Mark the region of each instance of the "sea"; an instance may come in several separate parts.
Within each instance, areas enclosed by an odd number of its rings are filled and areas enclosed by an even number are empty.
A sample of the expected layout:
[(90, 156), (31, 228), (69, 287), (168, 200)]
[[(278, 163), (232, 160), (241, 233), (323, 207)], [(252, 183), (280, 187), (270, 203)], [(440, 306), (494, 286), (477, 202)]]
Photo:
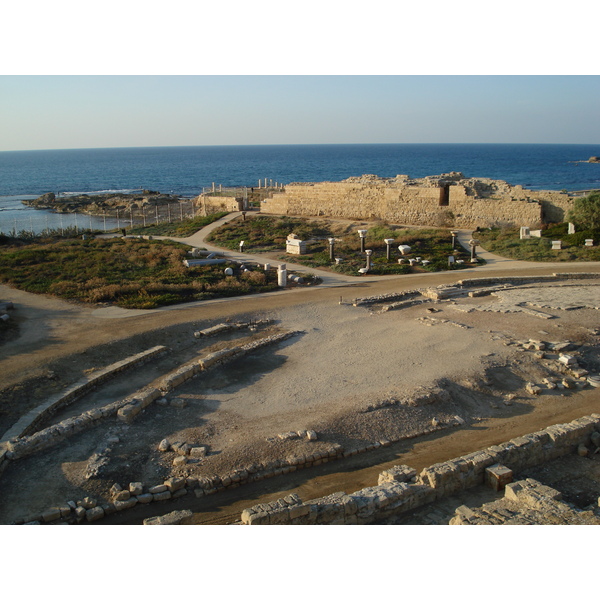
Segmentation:
[(212, 186), (235, 187), (241, 186), (254, 187), (267, 180), (271, 183), (338, 181), (367, 173), (389, 178), (401, 174), (416, 178), (459, 170), (466, 176), (498, 179), (533, 190), (542, 189), (576, 191), (600, 188), (600, 164), (585, 163), (589, 157), (600, 155), (600, 145), (546, 144), (325, 144), (321, 145), (267, 145), (156, 147), (19, 151), (0, 151), (0, 232), (40, 232), (46, 229), (58, 229), (75, 226), (81, 229), (115, 227), (116, 223), (104, 218), (70, 214), (57, 214), (50, 210), (39, 210), (23, 205), (22, 201), (50, 192), (60, 195), (91, 194), (103, 192), (131, 192), (146, 189), (175, 194), (190, 199)]

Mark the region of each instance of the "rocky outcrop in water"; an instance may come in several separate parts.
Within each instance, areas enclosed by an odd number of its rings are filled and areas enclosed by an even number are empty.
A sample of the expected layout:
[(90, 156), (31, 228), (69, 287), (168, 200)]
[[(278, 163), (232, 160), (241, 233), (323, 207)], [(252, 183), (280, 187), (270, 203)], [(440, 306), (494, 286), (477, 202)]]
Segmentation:
[(44, 194), (33, 200), (22, 200), (23, 204), (39, 209), (50, 209), (62, 213), (113, 214), (118, 210), (140, 209), (147, 206), (161, 206), (179, 202), (180, 198), (176, 195), (164, 194), (156, 191), (144, 190), (135, 194), (119, 193), (93, 194), (83, 194), (72, 196), (57, 196), (52, 192)]

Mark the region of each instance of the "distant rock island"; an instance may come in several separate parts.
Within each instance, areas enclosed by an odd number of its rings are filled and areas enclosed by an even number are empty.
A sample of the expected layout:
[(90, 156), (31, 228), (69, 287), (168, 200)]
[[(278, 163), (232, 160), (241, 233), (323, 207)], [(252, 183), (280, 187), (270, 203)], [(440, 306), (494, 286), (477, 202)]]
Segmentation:
[(60, 213), (82, 213), (94, 215), (103, 214), (114, 214), (119, 210), (141, 209), (147, 206), (161, 206), (180, 202), (179, 196), (161, 193), (157, 191), (143, 190), (136, 193), (121, 193), (85, 194), (70, 196), (57, 196), (52, 192), (44, 194), (34, 200), (22, 200), (23, 204), (39, 209), (51, 209)]
[(590, 163), (600, 163), (600, 157), (598, 156), (591, 156), (588, 160), (587, 162)]

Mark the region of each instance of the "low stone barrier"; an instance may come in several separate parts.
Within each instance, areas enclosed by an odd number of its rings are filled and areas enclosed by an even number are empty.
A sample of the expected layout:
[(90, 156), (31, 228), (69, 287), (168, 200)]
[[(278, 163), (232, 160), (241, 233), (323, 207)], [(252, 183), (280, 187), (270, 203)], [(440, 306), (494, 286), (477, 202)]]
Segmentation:
[(150, 387), (135, 393), (125, 398), (103, 406), (86, 411), (80, 415), (66, 419), (56, 424), (41, 430), (31, 435), (8, 441), (6, 445), (6, 458), (12, 460), (16, 460), (43, 450), (49, 449), (74, 435), (97, 425), (99, 420), (120, 415), (120, 411), (130, 406), (139, 407), (138, 413), (155, 399), (162, 396), (160, 390)]
[(267, 325), (272, 321), (268, 320), (261, 320), (248, 323), (243, 322), (239, 323), (222, 323), (194, 332), (194, 337), (198, 338), (214, 336), (228, 331), (259, 326)]
[(567, 281), (581, 279), (600, 279), (600, 273), (556, 273), (551, 275), (502, 277), (493, 277), (473, 278), (460, 280), (455, 284), (442, 285), (434, 288), (415, 289), (397, 293), (392, 293), (369, 297), (355, 298), (352, 302), (353, 306), (368, 306), (388, 302), (388, 306), (384, 307), (384, 311), (408, 307), (420, 302), (425, 298), (429, 300), (440, 300), (467, 292), (463, 288), (469, 288), (508, 285), (519, 285), (548, 282)]
[(185, 364), (174, 371), (161, 378), (156, 384), (157, 389), (152, 389), (146, 394), (138, 395), (129, 398), (128, 402), (118, 409), (118, 417), (121, 421), (129, 423), (151, 403), (159, 397), (172, 391), (207, 369), (226, 362), (253, 350), (281, 341), (296, 334), (298, 332), (288, 332), (271, 336), (243, 345), (217, 351), (209, 354), (199, 359), (194, 359)]
[(116, 512), (131, 508), (137, 505), (176, 499), (192, 492), (198, 498), (238, 487), (247, 483), (267, 479), (342, 458), (344, 454), (343, 446), (331, 443), (329, 447), (323, 448), (308, 455), (295, 456), (252, 465), (223, 474), (204, 477), (172, 477), (158, 484), (145, 484), (141, 482), (130, 482), (126, 489), (115, 483), (111, 489), (112, 497), (110, 502), (99, 503), (97, 499), (87, 497), (78, 501), (71, 501), (19, 520), (14, 524), (42, 524), (54, 522), (73, 524), (96, 521)]
[(139, 391), (127, 397), (104, 406), (87, 411), (76, 417), (72, 417), (30, 435), (23, 435), (18, 438), (9, 440), (3, 445), (3, 451), (0, 455), (0, 474), (3, 468), (5, 459), (16, 460), (54, 446), (72, 436), (96, 425), (100, 419), (116, 416), (121, 421), (129, 424), (146, 408), (156, 400), (205, 370), (211, 367), (254, 350), (279, 342), (296, 334), (298, 332), (287, 332), (267, 337), (241, 346), (212, 353), (203, 358), (193, 360)]
[(397, 293), (392, 293), (375, 296), (360, 298), (356, 298), (351, 302), (355, 306), (363, 306), (378, 303), (396, 301), (396, 302), (413, 299), (421, 294), (421, 290), (409, 290), (409, 291)]
[(294, 331), (277, 334), (239, 346), (214, 352), (198, 360), (199, 370), (204, 371), (244, 355), (245, 354), (254, 351), (272, 344), (278, 343), (300, 333), (299, 331)]
[(296, 497), (290, 503), (287, 497), (267, 504), (256, 505), (243, 511), (241, 517), (243, 524), (367, 524), (409, 511), (455, 493), (484, 483), (486, 467), (499, 463), (514, 471), (522, 470), (578, 451), (580, 444), (590, 444), (591, 436), (600, 430), (600, 414), (592, 414), (569, 423), (553, 425), (541, 431), (525, 435), (495, 446), (428, 467), (419, 474), (408, 466), (404, 465), (397, 466), (381, 474), (377, 486), (369, 487), (350, 494), (341, 492), (304, 503)]
[(83, 378), (62, 392), (51, 396), (48, 400), (18, 420), (16, 424), (4, 434), (0, 440), (0, 444), (31, 434), (38, 428), (42, 422), (54, 414), (58, 409), (68, 406), (100, 384), (128, 368), (139, 365), (166, 352), (167, 348), (163, 346), (157, 346), (117, 362), (102, 369), (88, 377)]
[(474, 278), (459, 280), (456, 284), (466, 287), (472, 287), (501, 284), (510, 284), (515, 285), (533, 283), (555, 282), (563, 280), (586, 279), (600, 279), (600, 273), (555, 273), (551, 275), (500, 277)]

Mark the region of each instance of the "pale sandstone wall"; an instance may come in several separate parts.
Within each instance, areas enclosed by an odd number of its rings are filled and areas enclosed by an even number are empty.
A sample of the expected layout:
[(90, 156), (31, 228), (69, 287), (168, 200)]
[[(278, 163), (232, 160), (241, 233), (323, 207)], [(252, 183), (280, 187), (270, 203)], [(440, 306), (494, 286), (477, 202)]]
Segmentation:
[[(467, 179), (456, 173), (446, 175), (411, 180), (406, 176), (398, 176), (392, 179), (385, 179), (369, 176), (348, 179), (340, 182), (294, 183), (287, 185), (284, 192), (276, 194), (262, 202), (261, 211), (265, 213), (311, 216), (324, 216), (359, 220), (366, 219), (381, 219), (389, 222), (413, 225), (438, 226), (450, 226), (462, 228), (486, 227), (504, 224), (518, 226), (538, 227), (545, 222), (563, 222), (574, 200), (566, 194), (550, 191), (531, 191), (518, 186), (511, 186), (505, 182), (483, 179)], [(444, 193), (444, 185), (448, 185), (446, 199)]]
[(235, 212), (243, 209), (243, 199), (230, 196), (216, 196), (200, 195), (193, 200), (197, 210), (197, 214), (201, 216), (205, 216), (219, 212)]

